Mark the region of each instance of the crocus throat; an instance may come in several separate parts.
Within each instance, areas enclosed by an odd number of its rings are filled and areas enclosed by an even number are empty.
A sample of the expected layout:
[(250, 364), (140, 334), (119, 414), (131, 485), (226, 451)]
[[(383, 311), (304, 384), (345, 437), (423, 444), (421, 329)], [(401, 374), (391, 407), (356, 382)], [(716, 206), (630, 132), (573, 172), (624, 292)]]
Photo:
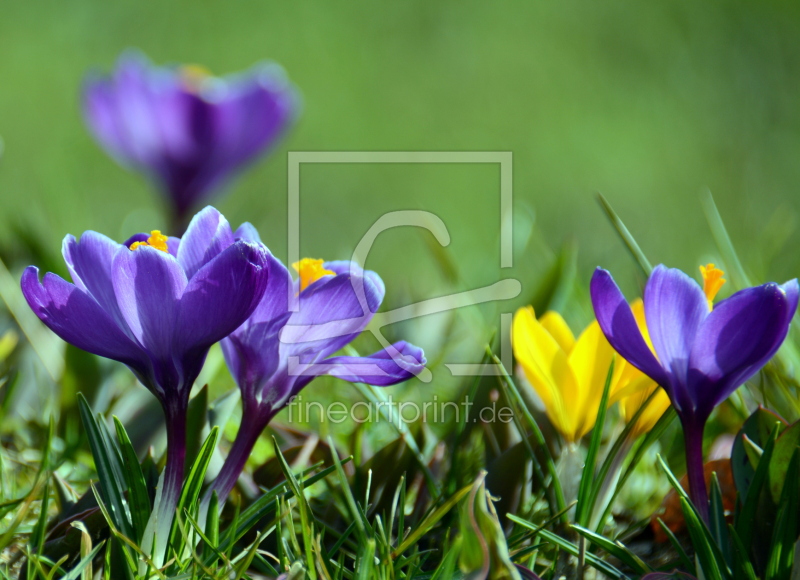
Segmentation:
[(292, 264), (292, 267), (298, 272), (300, 281), (300, 290), (301, 292), (309, 286), (324, 276), (335, 275), (335, 272), (324, 268), (324, 260), (320, 259), (304, 258), (299, 261)]
[(723, 278), (724, 272), (716, 267), (713, 263), (710, 263), (705, 266), (700, 265), (700, 271), (703, 278), (703, 289), (708, 302), (709, 310), (713, 310), (713, 301), (719, 291), (726, 282)]
[(164, 252), (168, 253), (168, 237), (161, 234), (160, 230), (152, 230), (149, 237), (146, 241), (139, 241), (132, 243), (129, 250), (135, 250), (142, 246), (148, 246)]

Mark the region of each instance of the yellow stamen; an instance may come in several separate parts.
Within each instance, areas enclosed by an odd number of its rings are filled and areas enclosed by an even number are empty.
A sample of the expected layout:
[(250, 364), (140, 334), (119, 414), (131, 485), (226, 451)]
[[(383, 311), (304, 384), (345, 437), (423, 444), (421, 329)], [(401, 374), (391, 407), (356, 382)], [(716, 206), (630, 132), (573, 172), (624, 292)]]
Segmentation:
[(181, 77), (185, 86), (190, 90), (194, 92), (198, 91), (204, 81), (208, 78), (212, 76), (209, 70), (201, 65), (189, 64), (180, 68)]
[(324, 260), (320, 259), (304, 258), (299, 261), (292, 264), (292, 267), (298, 272), (300, 280), (300, 291), (304, 290), (309, 286), (324, 276), (329, 275), (335, 275), (335, 272), (323, 268)]
[(146, 241), (139, 241), (132, 243), (129, 250), (134, 250), (141, 246), (148, 246), (164, 252), (168, 253), (168, 237), (161, 234), (160, 230), (153, 230)]
[(710, 263), (705, 266), (700, 265), (700, 271), (703, 278), (703, 289), (709, 305), (709, 310), (713, 309), (713, 300), (726, 281), (723, 277), (724, 276), (724, 272), (716, 267), (713, 263)]

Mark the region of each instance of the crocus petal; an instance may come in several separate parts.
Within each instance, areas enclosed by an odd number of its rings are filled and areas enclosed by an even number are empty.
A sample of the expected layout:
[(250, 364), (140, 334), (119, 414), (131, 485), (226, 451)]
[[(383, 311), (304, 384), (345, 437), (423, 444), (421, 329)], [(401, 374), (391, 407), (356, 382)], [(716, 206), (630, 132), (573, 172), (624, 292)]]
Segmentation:
[(115, 255), (112, 274), (115, 294), (123, 317), (139, 343), (153, 356), (158, 360), (169, 360), (173, 353), (173, 336), (176, 330), (177, 314), (181, 296), (187, 283), (186, 275), (174, 257), (169, 254), (147, 246), (141, 246), (134, 251), (123, 247)]
[(207, 206), (193, 217), (180, 243), (178, 250), (178, 261), (186, 273), (187, 278), (191, 279), (197, 271), (234, 242), (234, 237), (228, 222), (221, 213), (211, 206)]
[(224, 186), (237, 171), (276, 141), (289, 125), (298, 107), (294, 89), (276, 66), (260, 66), (234, 77), (207, 79), (188, 78), (184, 68), (153, 66), (141, 53), (129, 52), (121, 57), (112, 76), (90, 78), (85, 85), (83, 103), (84, 116), (91, 131), (102, 146), (121, 164), (144, 171), (157, 180), (172, 203), (176, 216), (181, 219), (188, 210), (215, 188)]
[(787, 302), (787, 325), (791, 324), (792, 319), (793, 319), (798, 308), (798, 303), (800, 299), (800, 286), (797, 279), (793, 279), (781, 285), (781, 289), (785, 294)]
[[(582, 332), (568, 358), (568, 363), (576, 379), (577, 391), (575, 398), (569, 399), (571, 413), (575, 419), (577, 427), (577, 438), (583, 437), (594, 425), (611, 365), (616, 353), (604, 336), (598, 323), (594, 321)], [(612, 376), (610, 387), (610, 396), (613, 397), (618, 388), (620, 376), (624, 367), (616, 363)]]
[(697, 414), (704, 417), (742, 384), (760, 370), (779, 348), (786, 336), (791, 318), (797, 305), (797, 285), (795, 281), (782, 287), (773, 283), (742, 290), (716, 305), (699, 329), (691, 354), (689, 366), (689, 390), (693, 397)]
[(264, 246), (240, 241), (231, 245), (199, 270), (189, 281), (181, 297), (177, 325), (181, 344), (174, 347), (189, 352), (206, 349), (232, 332), (246, 321), (260, 301), (267, 286), (268, 278), (267, 260), (268, 252)]
[(268, 272), (267, 286), (260, 301), (247, 321), (220, 342), (226, 362), (242, 393), (243, 398), (255, 401), (282, 361), (281, 352), (280, 333), (292, 314), (288, 308), (288, 300), (292, 285), (291, 275), (282, 263), (272, 255), (268, 254), (266, 268)]
[(276, 78), (271, 78), (269, 67), (263, 67), (259, 72), (252, 76), (228, 82), (228, 86), (206, 96), (215, 104), (214, 124), (220, 156), (217, 161), (221, 170), (229, 170), (250, 160), (267, 146), (275, 142), (278, 136), (285, 130), (294, 114), (295, 104), (294, 95), (287, 83)]
[(324, 262), (323, 267), (326, 269), (332, 271), (338, 275), (363, 276), (370, 280), (377, 290), (380, 302), (382, 302), (386, 292), (384, 283), (380, 276), (375, 272), (370, 270), (364, 270), (360, 265), (353, 261), (341, 260)]
[(140, 349), (117, 325), (96, 300), (84, 290), (51, 273), (46, 274), (40, 284), (38, 277), (38, 268), (31, 266), (24, 271), (21, 282), (22, 292), (34, 313), (54, 332), (64, 340), (88, 352), (125, 363), (139, 372), (143, 372), (146, 365)]
[(320, 363), (311, 364), (301, 369), (304, 377), (298, 380), (298, 385), (303, 384), (315, 376), (323, 374), (337, 377), (347, 381), (365, 383), (377, 386), (390, 386), (407, 380), (415, 376), (422, 371), (426, 362), (422, 349), (404, 341), (400, 341), (371, 355), (363, 357), (341, 356), (326, 359)]
[(670, 269), (658, 264), (654, 269), (649, 278), (644, 291), (645, 314), (650, 335), (655, 351), (661, 364), (674, 378), (675, 383), (685, 384), (689, 357), (698, 328), (709, 313), (708, 302), (701, 288), (694, 280), (678, 269)]
[(246, 403), (255, 403), (261, 394), (267, 383), (275, 374), (281, 364), (285, 364), (281, 356), (280, 331), (283, 325), (272, 321), (258, 323), (248, 322), (219, 342), (227, 365), (239, 388)]
[(256, 243), (263, 243), (255, 227), (250, 222), (243, 222), (236, 231), (233, 233), (234, 239), (241, 239)]
[(664, 387), (669, 389), (667, 375), (649, 348), (642, 335), (630, 307), (609, 272), (598, 267), (593, 276), (590, 287), (592, 303), (597, 320), (605, 336), (616, 351), (629, 362)]
[(512, 323), (512, 345), (515, 357), (525, 373), (526, 377), (542, 400), (550, 420), (563, 436), (569, 440), (576, 440), (577, 418), (567, 407), (573, 405), (578, 395), (578, 386), (566, 355), (557, 342), (542, 326), (537, 320), (531, 306), (517, 310)]
[[(381, 289), (374, 284), (371, 277), (364, 276), (336, 275), (325, 280), (316, 282), (299, 294), (299, 310), (293, 314), (281, 335), (281, 340), (290, 346), (289, 351), (294, 355), (304, 354), (317, 359), (323, 358), (338, 350), (351, 341), (365, 328), (377, 310), (383, 297)], [(303, 363), (313, 362), (304, 357)]]
[(114, 291), (111, 272), (115, 254), (122, 246), (104, 235), (91, 231), (86, 231), (78, 242), (72, 234), (65, 237), (62, 246), (62, 253), (74, 283), (80, 288), (88, 292), (111, 317), (120, 328), (127, 333), (128, 329), (119, 309)]
[(575, 345), (575, 338), (571, 330), (561, 315), (554, 311), (547, 311), (538, 321), (543, 327), (559, 345), (562, 350), (567, 354), (571, 352)]
[(291, 275), (282, 262), (269, 253), (266, 261), (269, 272), (268, 285), (260, 302), (247, 323), (263, 323), (274, 325), (284, 326), (292, 314), (289, 310), (289, 296), (293, 286)]

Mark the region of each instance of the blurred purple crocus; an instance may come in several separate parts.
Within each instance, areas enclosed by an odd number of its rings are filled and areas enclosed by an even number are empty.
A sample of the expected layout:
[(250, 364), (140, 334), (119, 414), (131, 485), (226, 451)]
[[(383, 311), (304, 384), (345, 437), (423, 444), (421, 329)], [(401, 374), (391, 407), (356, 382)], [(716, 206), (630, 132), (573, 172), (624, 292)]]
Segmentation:
[(242, 167), (276, 142), (296, 114), (298, 101), (296, 93), (277, 65), (259, 65), (247, 72), (223, 78), (212, 77), (199, 66), (187, 66), (170, 68), (153, 66), (141, 53), (127, 52), (121, 56), (112, 75), (108, 77), (92, 76), (86, 83), (82, 105), (86, 122), (99, 143), (121, 164), (145, 172), (156, 181), (171, 204), (176, 231), (184, 226), (187, 213), (214, 190), (221, 188)]
[(591, 280), (591, 297), (597, 320), (610, 343), (622, 356), (664, 388), (680, 417), (685, 437), (687, 469), (691, 497), (697, 509), (707, 520), (708, 498), (703, 472), (702, 444), (704, 427), (713, 409), (762, 368), (783, 343), (798, 304), (798, 284), (796, 279), (781, 285), (771, 283), (744, 289), (713, 306), (713, 297), (724, 282), (721, 271), (710, 265), (701, 269), (704, 280), (704, 289), (683, 272), (660, 265), (653, 270), (644, 289), (645, 318), (649, 337), (643, 337), (625, 298), (609, 273), (598, 267)]
[(77, 240), (70, 234), (64, 240), (62, 250), (73, 284), (52, 273), (47, 273), (40, 282), (37, 267), (29, 266), (22, 275), (21, 287), (27, 302), (39, 318), (62, 339), (88, 352), (124, 363), (159, 400), (165, 413), (168, 444), (159, 520), (172, 519), (183, 482), (187, 405), (192, 386), (202, 367), (210, 347), (240, 326), (256, 308), (268, 284), (268, 251), (261, 245), (242, 240), (221, 246), (216, 233), (225, 219), (210, 206), (195, 216), (182, 239), (166, 237), (157, 231), (136, 235), (121, 245), (97, 232), (87, 231)]
[[(384, 298), (385, 288), (381, 278), (374, 271), (365, 271), (353, 262), (304, 259), (293, 265), (300, 277), (294, 282), (288, 270), (279, 260), (269, 255), (269, 283), (261, 302), (248, 320), (221, 343), (226, 362), (241, 391), (243, 415), (238, 433), (223, 467), (205, 497), (206, 506), (214, 490), (222, 503), (234, 486), (260, 434), (275, 415), (315, 377), (326, 374), (349, 381), (381, 386), (393, 385), (411, 378), (423, 370), (426, 361), (422, 350), (404, 341), (395, 343), (369, 356), (331, 356), (356, 338), (368, 324)], [(233, 234), (233, 238), (259, 242), (258, 234), (250, 224), (244, 224)], [(289, 308), (296, 299), (297, 309)]]

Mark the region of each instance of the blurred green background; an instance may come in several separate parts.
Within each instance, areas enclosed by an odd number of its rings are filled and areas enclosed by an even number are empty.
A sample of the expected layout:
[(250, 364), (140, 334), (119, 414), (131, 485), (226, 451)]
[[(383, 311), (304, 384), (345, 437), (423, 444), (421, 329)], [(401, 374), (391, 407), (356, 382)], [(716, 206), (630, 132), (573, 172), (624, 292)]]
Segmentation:
[(784, 280), (800, 273), (799, 236), (794, 227), (800, 199), (800, 4), (787, 2), (541, 2), (417, 1), (388, 3), (276, 2), (61, 2), (0, 0), (0, 136), (5, 147), (0, 162), (0, 248), (5, 256), (19, 256), (19, 232), (27, 232), (56, 257), (63, 235), (93, 228), (121, 240), (136, 231), (165, 227), (159, 200), (146, 180), (117, 166), (93, 141), (82, 124), (79, 104), (82, 79), (90, 69), (109, 70), (122, 50), (137, 46), (157, 63), (200, 63), (219, 75), (240, 70), (264, 59), (279, 62), (303, 94), (303, 111), (296, 125), (273, 153), (250, 168), (215, 205), (234, 223), (251, 220), (276, 254), (285, 259), (287, 150), (377, 150), (512, 151), (514, 156), (515, 264), (513, 270), (499, 270), (499, 169), (491, 166), (304, 166), (301, 181), (302, 254), (316, 257), (346, 258), (372, 223), (388, 209), (426, 209), (442, 217), (453, 238), (443, 255), (459, 268), (459, 280), (447, 285), (442, 261), (433, 255), (427, 233), (397, 230), (383, 234), (367, 264), (386, 279), (392, 308), (454, 288), (463, 290), (513, 275), (523, 281), (523, 295), (513, 305), (526, 301), (542, 268), (543, 245), (554, 249), (574, 238), (579, 248), (578, 281), (587, 283), (596, 264), (612, 269), (633, 294), (636, 268), (594, 200), (596, 191), (605, 194), (653, 262), (663, 262), (695, 273), (699, 262), (716, 258), (699, 199), (709, 189), (753, 278)]

